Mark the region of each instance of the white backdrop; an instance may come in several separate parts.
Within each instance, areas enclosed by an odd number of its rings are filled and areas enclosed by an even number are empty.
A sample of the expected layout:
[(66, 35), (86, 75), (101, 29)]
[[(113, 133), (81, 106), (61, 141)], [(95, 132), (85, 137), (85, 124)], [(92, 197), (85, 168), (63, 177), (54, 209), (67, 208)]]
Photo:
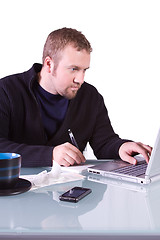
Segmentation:
[(91, 43), (93, 50), (90, 69), (86, 75), (86, 81), (94, 85), (104, 97), (114, 129), (121, 137), (143, 142), (147, 144), (154, 144), (157, 131), (160, 125), (160, 113), (159, 109), (160, 101), (160, 86), (159, 82), (160, 78), (160, 0), (82, 0), (78, 1), (74, 0), (6, 0), (0, 0), (0, 28), (1, 32), (0, 45), (0, 78), (10, 74), (28, 70), (34, 62), (41, 62), (43, 45), (49, 33), (57, 28), (66, 27), (72, 27), (83, 32)]

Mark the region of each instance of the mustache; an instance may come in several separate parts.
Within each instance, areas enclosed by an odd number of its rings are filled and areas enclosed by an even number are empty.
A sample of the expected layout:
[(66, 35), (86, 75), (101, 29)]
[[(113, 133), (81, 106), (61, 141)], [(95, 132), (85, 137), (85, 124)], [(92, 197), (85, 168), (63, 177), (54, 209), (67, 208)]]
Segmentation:
[(80, 88), (81, 86), (81, 84), (79, 83), (75, 83), (71, 85), (71, 88)]

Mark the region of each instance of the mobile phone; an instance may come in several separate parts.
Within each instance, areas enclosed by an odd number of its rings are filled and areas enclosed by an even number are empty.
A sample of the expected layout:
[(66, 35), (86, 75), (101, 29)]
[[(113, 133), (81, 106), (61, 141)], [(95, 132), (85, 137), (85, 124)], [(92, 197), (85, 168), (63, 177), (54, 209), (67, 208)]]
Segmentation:
[(92, 189), (80, 187), (75, 187), (71, 189), (60, 196), (59, 197), (60, 200), (62, 201), (77, 202), (81, 199), (93, 191), (90, 190)]

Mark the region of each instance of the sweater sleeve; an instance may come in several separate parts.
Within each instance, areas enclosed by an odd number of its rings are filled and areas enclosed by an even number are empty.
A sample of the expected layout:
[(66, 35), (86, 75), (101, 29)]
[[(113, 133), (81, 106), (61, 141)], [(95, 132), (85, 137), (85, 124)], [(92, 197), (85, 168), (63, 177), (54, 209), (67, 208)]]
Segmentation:
[(115, 158), (119, 158), (119, 149), (122, 144), (131, 140), (122, 139), (115, 133), (111, 124), (111, 122), (108, 115), (108, 112), (105, 106), (103, 98), (99, 93), (98, 98), (98, 103), (96, 113), (96, 118), (95, 125), (92, 136), (90, 140), (90, 144), (93, 149), (95, 155), (98, 159)]
[(30, 145), (17, 143), (10, 141), (7, 139), (0, 137), (0, 152), (12, 152), (19, 153), (22, 157), (22, 167), (39, 167), (52, 166), (52, 157), (53, 147), (49, 146), (35, 145)]
[[(9, 135), (13, 130), (13, 124), (11, 120), (12, 111), (10, 107), (10, 100), (3, 88), (0, 88), (0, 140), (0, 152), (12, 152), (19, 153), (22, 157), (22, 167), (35, 167), (52, 166), (52, 158), (53, 146), (26, 144), (21, 141), (21, 142), (10, 140)], [(21, 109), (17, 109), (18, 112)]]

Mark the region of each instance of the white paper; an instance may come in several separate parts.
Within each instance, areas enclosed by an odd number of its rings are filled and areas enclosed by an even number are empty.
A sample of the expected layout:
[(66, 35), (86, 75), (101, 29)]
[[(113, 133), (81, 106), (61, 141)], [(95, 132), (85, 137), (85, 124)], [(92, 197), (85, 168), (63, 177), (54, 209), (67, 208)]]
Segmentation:
[(54, 184), (66, 183), (67, 182), (81, 180), (85, 178), (85, 177), (77, 173), (67, 172), (62, 172), (61, 167), (59, 164), (53, 161), (53, 166), (51, 171), (49, 172), (48, 173), (46, 169), (38, 174), (32, 175), (22, 175), (19, 177), (29, 180), (32, 184), (32, 190), (43, 187), (48, 186)]
[(95, 164), (83, 164), (79, 165), (66, 167), (62, 167), (62, 171), (72, 172), (77, 173), (81, 173), (86, 170), (87, 170), (87, 168), (92, 166)]

